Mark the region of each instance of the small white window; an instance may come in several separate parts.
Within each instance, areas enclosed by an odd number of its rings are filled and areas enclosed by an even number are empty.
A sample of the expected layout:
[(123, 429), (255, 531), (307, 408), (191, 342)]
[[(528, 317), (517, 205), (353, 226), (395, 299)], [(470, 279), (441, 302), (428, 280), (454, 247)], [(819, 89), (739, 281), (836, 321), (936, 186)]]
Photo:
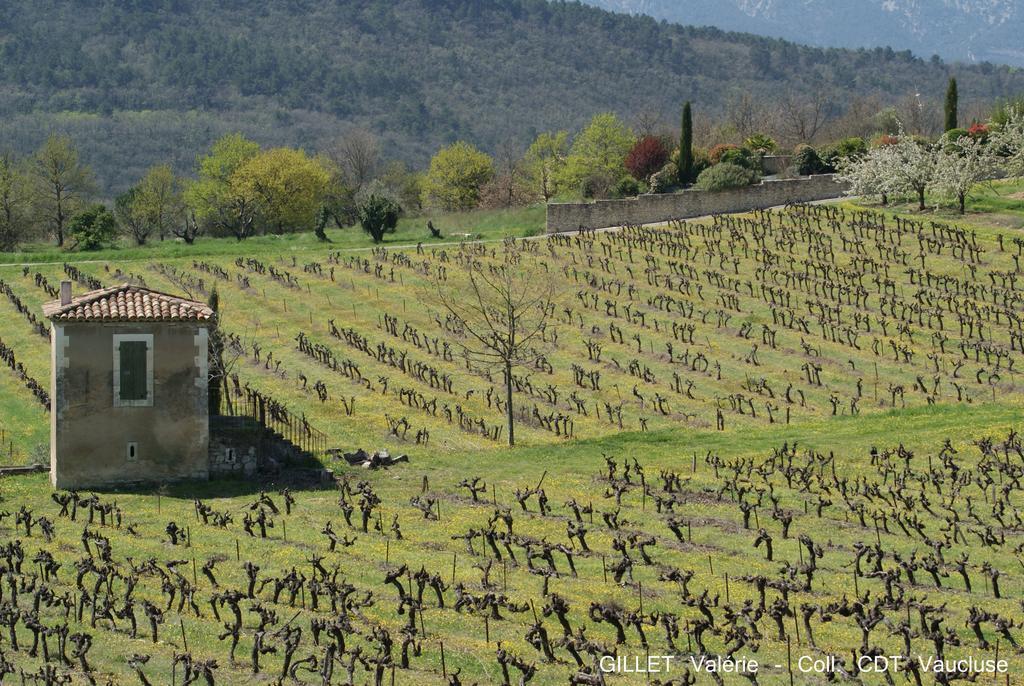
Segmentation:
[(126, 449), (126, 455), (127, 461), (132, 462), (136, 461), (138, 456), (138, 444), (135, 442), (128, 442)]

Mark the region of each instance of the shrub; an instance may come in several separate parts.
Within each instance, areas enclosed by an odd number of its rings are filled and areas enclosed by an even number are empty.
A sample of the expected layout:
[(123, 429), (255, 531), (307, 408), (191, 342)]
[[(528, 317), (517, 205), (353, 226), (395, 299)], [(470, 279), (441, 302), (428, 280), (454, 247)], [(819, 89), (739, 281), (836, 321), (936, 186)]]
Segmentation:
[(732, 144), (719, 144), (712, 147), (707, 153), (707, 155), (712, 165), (720, 163), (722, 161), (722, 157), (729, 151), (738, 149), (740, 147)]
[(766, 134), (756, 133), (748, 137), (744, 142), (744, 147), (753, 153), (762, 156), (774, 153), (778, 150), (778, 146), (775, 140)]
[(863, 138), (859, 137), (849, 137), (840, 140), (830, 147), (842, 158), (846, 158), (867, 153), (867, 145)]
[(641, 191), (640, 182), (631, 176), (625, 176), (619, 180), (614, 189), (614, 195), (617, 197), (631, 197), (639, 195)]
[(967, 131), (967, 136), (984, 141), (988, 141), (989, 131), (989, 127), (983, 123), (976, 122), (971, 125)]
[(670, 155), (668, 148), (662, 140), (654, 136), (646, 136), (635, 144), (625, 158), (625, 167), (636, 180), (645, 181), (653, 174), (663, 168)]
[(718, 163), (701, 172), (697, 179), (696, 186), (702, 190), (713, 191), (742, 187), (755, 183), (759, 180), (759, 175), (756, 171), (737, 165), (729, 163)]
[(671, 161), (660, 170), (652, 175), (649, 180), (650, 192), (657, 194), (669, 192), (676, 186), (679, 178), (679, 172), (676, 164)]
[(795, 165), (797, 166), (799, 174), (803, 176), (826, 173), (835, 170), (828, 167), (822, 160), (815, 149), (810, 146), (803, 146), (795, 156)]
[(760, 159), (756, 157), (746, 148), (734, 148), (725, 151), (720, 157), (719, 163), (724, 163), (733, 164), (750, 169), (760, 171)]
[(968, 136), (968, 130), (960, 127), (956, 127), (948, 130), (945, 134), (950, 141), (955, 141), (962, 137)]
[[(692, 161), (693, 169), (693, 181), (703, 171), (712, 165), (708, 155), (708, 151), (703, 148), (694, 148)], [(680, 162), (680, 151), (676, 148), (672, 153), (669, 162), (678, 166)]]
[(693, 168), (693, 172), (696, 176), (713, 165), (707, 152), (704, 148), (694, 150)]
[(822, 149), (820, 155), (822, 162), (828, 167), (834, 170), (838, 168), (842, 162), (848, 159), (860, 156), (867, 153), (867, 146), (864, 140), (859, 137), (848, 137), (840, 140), (833, 144)]

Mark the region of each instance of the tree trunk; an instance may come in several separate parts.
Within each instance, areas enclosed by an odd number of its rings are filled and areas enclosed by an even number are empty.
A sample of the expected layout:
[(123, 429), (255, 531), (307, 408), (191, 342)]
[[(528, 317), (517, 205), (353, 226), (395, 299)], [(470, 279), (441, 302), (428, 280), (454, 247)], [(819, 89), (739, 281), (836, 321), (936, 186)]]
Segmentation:
[(65, 241), (64, 232), (64, 223), (65, 217), (60, 194), (58, 191), (57, 198), (55, 224), (57, 243), (58, 247), (63, 247)]
[(925, 188), (918, 188), (919, 210), (923, 212), (926, 208), (925, 201)]
[(959, 203), (959, 212), (961, 215), (965, 215), (965, 201), (966, 197), (964, 193), (960, 193), (958, 197)]
[(506, 405), (506, 415), (508, 444), (511, 448), (514, 444), (513, 394), (512, 375), (511, 365), (506, 360), (505, 367)]

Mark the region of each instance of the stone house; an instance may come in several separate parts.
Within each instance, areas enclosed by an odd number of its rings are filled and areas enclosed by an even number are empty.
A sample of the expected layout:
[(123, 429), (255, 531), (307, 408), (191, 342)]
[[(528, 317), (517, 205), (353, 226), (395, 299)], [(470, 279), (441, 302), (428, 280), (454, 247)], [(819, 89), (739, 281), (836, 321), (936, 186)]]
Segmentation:
[(60, 300), (44, 304), (43, 312), (51, 323), (51, 482), (59, 489), (80, 488), (117, 483), (165, 481), (208, 477), (210, 472), (209, 447), (208, 342), (214, 312), (206, 304), (127, 284), (93, 291), (72, 298), (70, 281), (61, 283)]

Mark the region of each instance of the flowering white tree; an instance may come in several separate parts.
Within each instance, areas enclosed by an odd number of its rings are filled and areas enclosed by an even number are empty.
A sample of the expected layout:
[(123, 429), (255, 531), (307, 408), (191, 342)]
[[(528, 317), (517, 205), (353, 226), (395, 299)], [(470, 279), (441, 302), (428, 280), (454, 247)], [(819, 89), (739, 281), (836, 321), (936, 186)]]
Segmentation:
[(916, 194), (920, 211), (925, 210), (925, 194), (934, 177), (936, 168), (936, 153), (932, 145), (920, 142), (900, 129), (891, 145), (887, 146), (891, 156), (890, 165), (882, 171), (888, 177), (887, 182), (895, 192)]
[(865, 154), (841, 159), (837, 177), (839, 181), (847, 183), (849, 187), (845, 194), (853, 196), (880, 197), (883, 204), (887, 203), (889, 194), (894, 190), (892, 186), (892, 174), (888, 171), (894, 162), (892, 152), (889, 145), (883, 145), (871, 149)]
[(934, 172), (928, 186), (940, 194), (957, 199), (960, 214), (964, 214), (966, 197), (977, 183), (993, 178), (996, 167), (996, 161), (991, 147), (980, 139), (961, 135), (954, 141), (947, 133), (939, 141), (934, 153)]
[(999, 127), (994, 129), (990, 139), (991, 149), (1000, 156), (1001, 166), (1008, 176), (1020, 178), (1024, 176), (1024, 111), (1014, 109), (1007, 121)]

